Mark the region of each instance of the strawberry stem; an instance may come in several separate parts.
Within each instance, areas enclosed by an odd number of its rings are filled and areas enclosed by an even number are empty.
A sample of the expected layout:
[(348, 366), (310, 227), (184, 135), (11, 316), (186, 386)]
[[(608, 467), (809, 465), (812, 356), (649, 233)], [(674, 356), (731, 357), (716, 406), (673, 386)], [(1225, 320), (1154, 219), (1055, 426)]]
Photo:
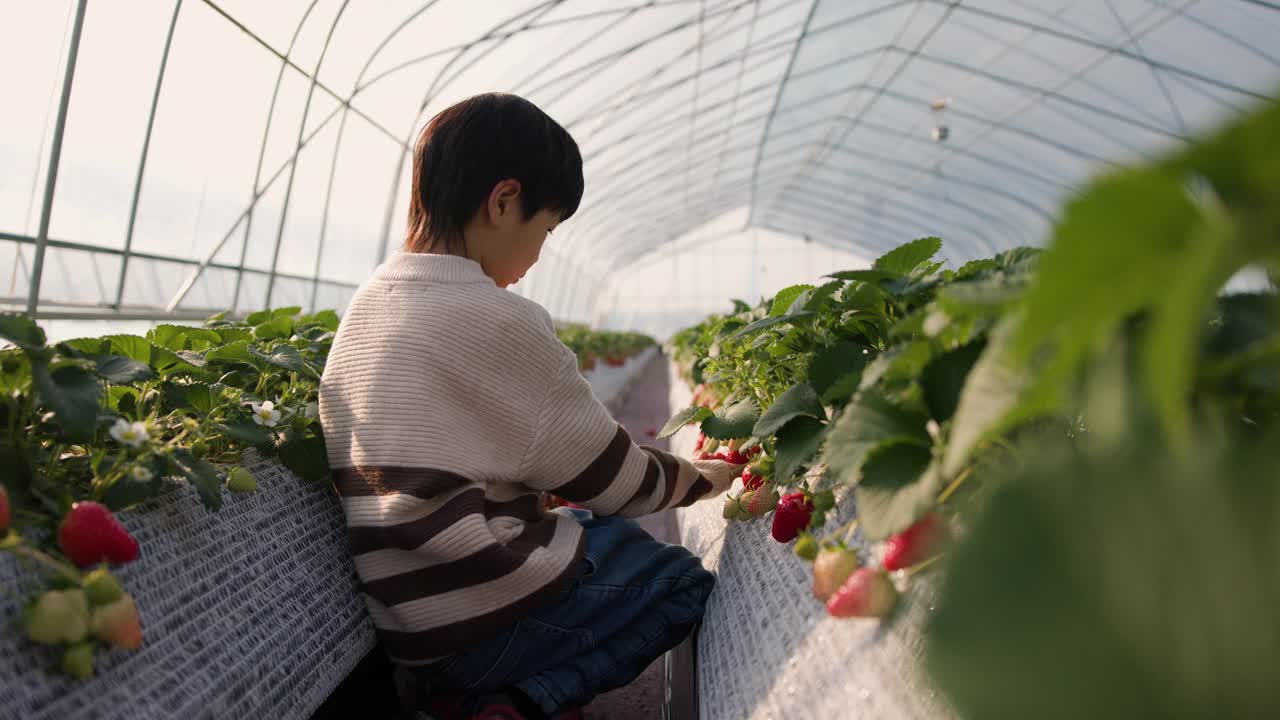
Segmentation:
[(959, 487), (972, 473), (974, 467), (970, 466), (960, 473), (939, 496), (938, 501), (939, 505), (944, 504)]
[(911, 577), (923, 571), (940, 559), (944, 555), (940, 553), (928, 559), (906, 569), (905, 573), (907, 577)]
[(2, 545), (0, 549), (10, 552), (19, 557), (34, 561), (44, 565), (78, 585), (82, 580), (81, 575), (78, 570), (37, 549), (21, 545)]

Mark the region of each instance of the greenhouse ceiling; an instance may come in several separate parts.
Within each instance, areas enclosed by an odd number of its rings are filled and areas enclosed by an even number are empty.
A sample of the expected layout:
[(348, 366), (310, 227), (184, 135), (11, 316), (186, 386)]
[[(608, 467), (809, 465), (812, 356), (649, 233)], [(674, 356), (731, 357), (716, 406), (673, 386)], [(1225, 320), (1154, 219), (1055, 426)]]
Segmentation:
[(1255, 0), (427, 0), (392, 2), (337, 0), (177, 0), (128, 4), (4, 0), (0, 13), (7, 35), (2, 87), (8, 108), (0, 120), (0, 245), (4, 306), (47, 318), (186, 319), (229, 308), (242, 312), (265, 306), (343, 307), (354, 288), (402, 239), (413, 136), (434, 113), (469, 94), (501, 89), (528, 97), (569, 129), (584, 152), (587, 191), (582, 207), (550, 247), (560, 278), (523, 287), (560, 317), (590, 310), (614, 274), (713, 220), (740, 211), (740, 226), (789, 234), (869, 258), (913, 236), (945, 233), (947, 257), (956, 261), (1043, 240), (1061, 203), (1085, 178), (1110, 166), (1154, 155), (1254, 104), (1280, 87), (1280, 4)]

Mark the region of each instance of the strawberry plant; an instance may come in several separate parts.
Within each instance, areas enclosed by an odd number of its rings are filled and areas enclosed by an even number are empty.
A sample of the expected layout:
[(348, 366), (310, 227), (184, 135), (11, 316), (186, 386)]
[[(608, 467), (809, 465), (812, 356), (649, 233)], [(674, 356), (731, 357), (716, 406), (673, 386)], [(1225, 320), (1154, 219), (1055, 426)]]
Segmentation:
[[(814, 561), (814, 591), (835, 617), (885, 617), (898, 601), (888, 571), (911, 575), (942, 557), (948, 576), (930, 633), (930, 671), (964, 715), (975, 717), (1273, 716), (1280, 703), (1264, 673), (1245, 672), (1236, 694), (1230, 668), (1268, 668), (1280, 663), (1272, 614), (1278, 582), (1271, 531), (1280, 523), (1274, 498), (1280, 413), (1280, 172), (1280, 105), (1271, 104), (1163, 159), (1101, 177), (1067, 204), (1046, 251), (1021, 247), (953, 268), (937, 260), (941, 240), (920, 238), (879, 257), (870, 268), (832, 273), (818, 283), (787, 288), (754, 306), (744, 302), (672, 337), (671, 354), (694, 393), (694, 405), (674, 413), (662, 436), (694, 423), (708, 440), (760, 447), (762, 455), (742, 477), (749, 489), (726, 501), (725, 518), (750, 522), (742, 502), (770, 489), (791, 490), (774, 517), (775, 539), (796, 542), (796, 556)], [(825, 509), (816, 508), (805, 528), (798, 499), (833, 491), (846, 498), (845, 538), (833, 545), (816, 534)], [(1270, 289), (1228, 294), (1223, 284), (1247, 267), (1266, 279)], [(861, 571), (844, 543), (854, 531), (882, 548)], [(1192, 546), (1201, 537), (1222, 563)], [(990, 680), (1017, 675), (1019, 688)], [(1212, 628), (1188, 637), (1185, 627)]]
[[(113, 515), (166, 491), (165, 477), (192, 484), (205, 508), (216, 512), (222, 501), (222, 486), (241, 492), (253, 490), (252, 476), (238, 464), (247, 448), (276, 459), (308, 482), (328, 477), (327, 457), (318, 418), (317, 387), (339, 320), (331, 310), (303, 316), (297, 307), (253, 313), (240, 323), (216, 316), (200, 327), (160, 325), (143, 336), (115, 335), (48, 344), (41, 328), (27, 317), (0, 313), (0, 337), (14, 346), (0, 351), (0, 480), (0, 547), (47, 577), (50, 589), (28, 605), (28, 635), (35, 641), (68, 644), (64, 669), (78, 677), (92, 672), (92, 653), (84, 658), (88, 631), (103, 642), (136, 649), (142, 638), (136, 606), (99, 563), (124, 564), (146, 554)], [(81, 613), (79, 598), (87, 592), (92, 606)], [(86, 574), (76, 568), (99, 568)]]
[(652, 338), (639, 333), (603, 331), (593, 330), (584, 325), (566, 324), (556, 328), (559, 339), (579, 357), (579, 369), (584, 373), (594, 369), (599, 361), (611, 367), (620, 367), (625, 364), (626, 360), (638, 354), (646, 348), (656, 344)]

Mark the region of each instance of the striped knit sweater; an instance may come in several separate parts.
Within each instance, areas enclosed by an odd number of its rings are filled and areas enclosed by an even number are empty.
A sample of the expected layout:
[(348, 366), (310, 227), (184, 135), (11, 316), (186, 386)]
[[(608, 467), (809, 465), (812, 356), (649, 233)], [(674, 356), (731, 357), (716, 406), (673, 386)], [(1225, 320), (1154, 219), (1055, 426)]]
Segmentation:
[(400, 663), (421, 665), (479, 642), (556, 596), (574, 573), (585, 540), (580, 525), (567, 516), (542, 510), (543, 492), (550, 492), (604, 515), (641, 516), (721, 492), (729, 486), (737, 468), (718, 461), (690, 462), (654, 448), (638, 447), (598, 401), (578, 371), (575, 355), (557, 339), (549, 314), (537, 304), (498, 287), (473, 260), (449, 256), (401, 253), (380, 266), (352, 299), (334, 343), (320, 386), (320, 410), (335, 487), (346, 514), (349, 540), (364, 599), (387, 652)]

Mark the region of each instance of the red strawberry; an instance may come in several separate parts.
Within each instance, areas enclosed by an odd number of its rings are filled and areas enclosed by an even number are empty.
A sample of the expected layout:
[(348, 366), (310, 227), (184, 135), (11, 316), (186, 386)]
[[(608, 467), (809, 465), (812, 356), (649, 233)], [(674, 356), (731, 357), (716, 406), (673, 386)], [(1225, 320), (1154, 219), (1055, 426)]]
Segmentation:
[(135, 559), (138, 553), (138, 544), (107, 508), (95, 502), (83, 501), (74, 504), (61, 523), (58, 533), (59, 545), (65, 554), (78, 566), (85, 567), (105, 560), (115, 564), (127, 563)]
[(11, 519), (11, 513), (6, 488), (0, 484), (0, 534), (6, 533)]
[(906, 530), (894, 536), (887, 541), (883, 564), (886, 570), (895, 571), (915, 565), (941, 552), (950, 539), (949, 529), (944, 520), (936, 513), (931, 511)]
[(125, 649), (136, 650), (142, 643), (142, 633), (139, 616), (134, 602), (130, 596), (126, 594), (115, 602), (96, 608), (93, 612), (90, 622), (92, 634), (100, 640)]
[(745, 489), (750, 490), (755, 490), (760, 488), (764, 483), (764, 477), (761, 475), (753, 474), (748, 470), (744, 470), (742, 477)]
[(898, 601), (898, 593), (885, 571), (868, 568), (860, 568), (851, 575), (827, 601), (827, 609), (829, 614), (836, 617), (885, 617), (892, 611)]
[(797, 492), (783, 496), (779, 503), (773, 520), (772, 535), (775, 540), (782, 543), (788, 542), (795, 538), (800, 531), (808, 527), (813, 509), (813, 505), (804, 492)]
[(759, 517), (774, 509), (778, 501), (778, 493), (773, 490), (760, 489), (744, 491), (739, 498), (740, 505), (750, 517)]
[(645, 432), (646, 435), (651, 438), (656, 438), (658, 431), (656, 427), (650, 426)]
[(707, 438), (704, 434), (700, 432), (697, 439), (694, 450), (698, 452), (702, 451)]
[(814, 579), (813, 586), (813, 592), (816, 598), (825, 602), (844, 582), (857, 568), (858, 564), (856, 554), (846, 548), (839, 546), (828, 546), (819, 551), (814, 561), (813, 572)]
[(750, 459), (753, 459), (757, 456), (762, 452), (762, 448), (759, 444), (742, 451), (745, 456)]
[(703, 460), (708, 460), (719, 459), (715, 454), (708, 452), (701, 452), (697, 454), (698, 459)]
[(749, 458), (737, 451), (732, 449), (727, 452), (720, 455), (720, 458), (731, 464), (738, 465), (745, 465), (749, 463)]

